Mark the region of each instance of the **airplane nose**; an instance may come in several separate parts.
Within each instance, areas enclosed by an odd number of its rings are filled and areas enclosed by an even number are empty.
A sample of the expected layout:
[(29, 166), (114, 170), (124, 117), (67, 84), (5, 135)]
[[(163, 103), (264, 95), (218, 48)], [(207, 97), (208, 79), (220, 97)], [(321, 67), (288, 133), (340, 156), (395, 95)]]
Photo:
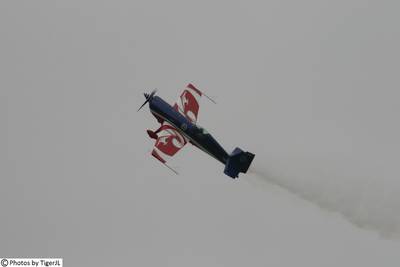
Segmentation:
[(138, 110), (138, 111), (146, 104), (150, 101), (155, 94), (157, 90), (156, 88), (155, 90), (153, 90), (151, 94), (144, 93), (144, 95), (146, 99), (146, 100), (143, 104)]

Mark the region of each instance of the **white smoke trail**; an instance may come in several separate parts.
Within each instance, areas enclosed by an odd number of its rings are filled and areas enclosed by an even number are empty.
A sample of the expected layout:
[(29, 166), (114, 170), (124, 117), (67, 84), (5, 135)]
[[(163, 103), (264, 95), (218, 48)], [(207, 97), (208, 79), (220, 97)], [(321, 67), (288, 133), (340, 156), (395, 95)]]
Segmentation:
[[(371, 197), (368, 191), (368, 186), (364, 186), (362, 194), (355, 192), (353, 193), (359, 197), (352, 199), (356, 204), (346, 199), (345, 193), (336, 191), (336, 198), (331, 196), (328, 189), (323, 192), (315, 192), (315, 186), (308, 187), (295, 182), (295, 179), (286, 179), (269, 174), (262, 166), (256, 164), (250, 168), (248, 173), (256, 177), (257, 181), (249, 181), (255, 186), (260, 187), (264, 183), (269, 183), (280, 187), (297, 196), (314, 204), (327, 211), (340, 213), (343, 217), (354, 225), (361, 228), (376, 231), (384, 238), (393, 239), (400, 239), (400, 222), (398, 214), (399, 210), (395, 210), (388, 206), (381, 205), (388, 202), (382, 201), (371, 206), (373, 200), (369, 199)], [(377, 211), (382, 209), (390, 213), (380, 212)], [(333, 187), (333, 191), (338, 190)]]

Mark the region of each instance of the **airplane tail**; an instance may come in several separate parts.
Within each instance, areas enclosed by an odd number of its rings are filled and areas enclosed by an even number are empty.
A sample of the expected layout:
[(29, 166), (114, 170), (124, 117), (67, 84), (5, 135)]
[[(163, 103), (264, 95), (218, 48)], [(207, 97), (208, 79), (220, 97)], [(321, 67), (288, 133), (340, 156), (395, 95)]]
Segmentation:
[(250, 166), (255, 156), (255, 155), (249, 152), (245, 152), (240, 149), (240, 148), (236, 147), (230, 155), (227, 161), (225, 166), (224, 173), (234, 179), (238, 177), (239, 173), (246, 173)]

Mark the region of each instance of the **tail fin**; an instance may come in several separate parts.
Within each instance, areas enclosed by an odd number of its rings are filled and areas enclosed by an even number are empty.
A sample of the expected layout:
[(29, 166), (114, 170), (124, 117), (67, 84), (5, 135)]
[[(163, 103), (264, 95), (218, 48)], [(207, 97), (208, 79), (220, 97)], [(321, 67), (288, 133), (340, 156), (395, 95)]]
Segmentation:
[(230, 155), (227, 161), (225, 166), (224, 173), (232, 178), (237, 178), (240, 172), (242, 173), (246, 173), (250, 166), (255, 156), (255, 155), (249, 152), (245, 152), (240, 149), (238, 147), (234, 149), (234, 150)]

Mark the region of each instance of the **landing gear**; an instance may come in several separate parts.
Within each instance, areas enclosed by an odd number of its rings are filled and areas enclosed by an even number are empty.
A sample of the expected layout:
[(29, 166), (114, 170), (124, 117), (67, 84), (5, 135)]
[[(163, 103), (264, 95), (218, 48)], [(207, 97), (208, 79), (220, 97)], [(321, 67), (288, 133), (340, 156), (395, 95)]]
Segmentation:
[(160, 132), (161, 128), (160, 126), (160, 128), (155, 131), (155, 132), (151, 130), (147, 130), (147, 134), (148, 134), (150, 138), (157, 140), (158, 138), (158, 132)]
[(151, 130), (147, 130), (147, 132), (150, 138), (154, 139), (158, 139), (158, 137), (157, 133), (156, 133)]

